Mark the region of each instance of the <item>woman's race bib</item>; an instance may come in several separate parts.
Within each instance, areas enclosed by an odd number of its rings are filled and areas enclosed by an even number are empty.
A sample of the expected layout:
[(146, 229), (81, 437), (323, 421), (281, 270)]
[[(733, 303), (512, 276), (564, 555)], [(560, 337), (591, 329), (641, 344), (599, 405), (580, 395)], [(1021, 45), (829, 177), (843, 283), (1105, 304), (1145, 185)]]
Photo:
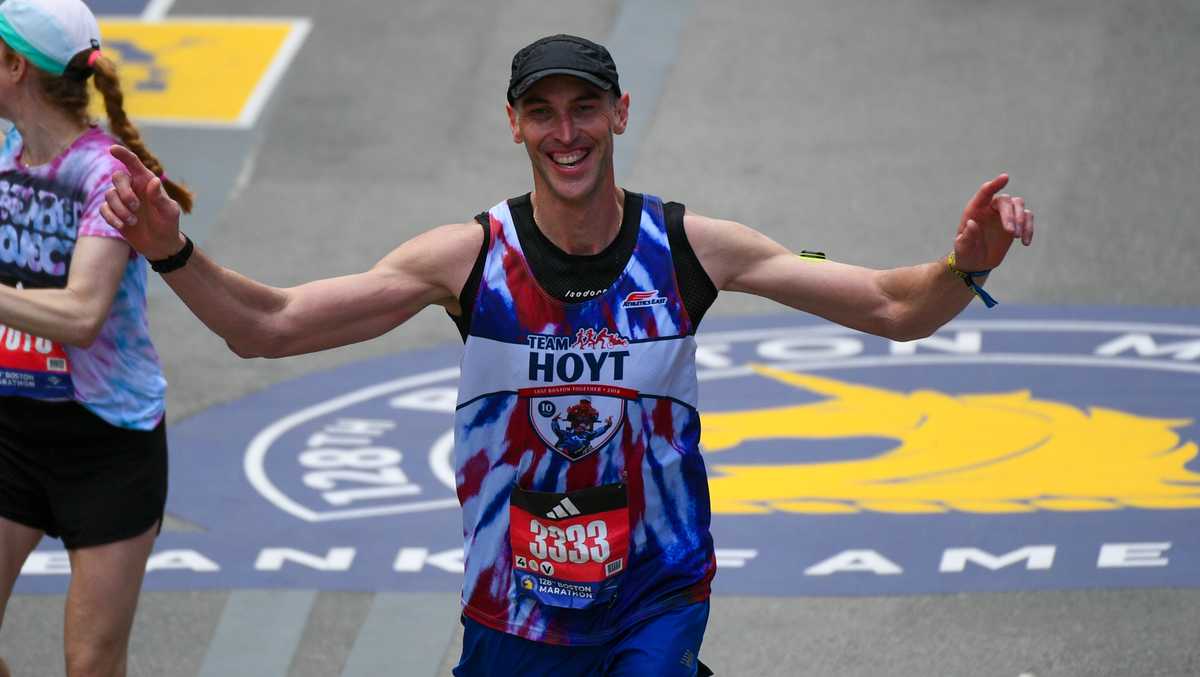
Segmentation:
[(47, 339), (40, 338), (0, 324), (0, 396), (17, 396), (47, 400), (68, 400), (73, 398), (74, 390), (70, 374), (69, 360), (63, 347)]

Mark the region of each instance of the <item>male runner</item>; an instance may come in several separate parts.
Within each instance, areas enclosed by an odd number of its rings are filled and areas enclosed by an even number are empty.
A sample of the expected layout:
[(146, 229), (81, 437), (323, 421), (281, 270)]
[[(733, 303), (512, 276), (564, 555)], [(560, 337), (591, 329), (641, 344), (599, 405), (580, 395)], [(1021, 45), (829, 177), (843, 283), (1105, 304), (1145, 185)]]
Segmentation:
[[(814, 265), (744, 225), (688, 212), (680, 205), (618, 188), (613, 171), (613, 136), (625, 130), (630, 104), (607, 49), (581, 38), (559, 35), (536, 41), (514, 56), (506, 106), (514, 142), (525, 145), (533, 171), (533, 192), (501, 203), (470, 222), (440, 226), (401, 245), (366, 272), (280, 290), (217, 265), (178, 231), (179, 209), (161, 190), (160, 182), (125, 150), (112, 148), (130, 172), (116, 176), (103, 213), (156, 268), (196, 315), (243, 357), (295, 355), (369, 339), (392, 329), (432, 303), (445, 307), (466, 341), (456, 420), (455, 461), (466, 543), (466, 575), (462, 597), (466, 637), (456, 675), (706, 675), (697, 658), (708, 613), (709, 584), (715, 571), (705, 470), (698, 448), (694, 331), (719, 289), (754, 293), (856, 329), (902, 341), (930, 335), (980, 294), (985, 272), (1001, 263), (1014, 239), (1031, 242), (1035, 221), (1021, 198), (1001, 194), (1007, 175), (987, 181), (969, 201), (957, 225), (952, 255), (920, 266), (878, 271), (832, 262)], [(611, 424), (604, 440), (588, 453), (572, 455), (556, 448), (556, 417), (583, 399)]]

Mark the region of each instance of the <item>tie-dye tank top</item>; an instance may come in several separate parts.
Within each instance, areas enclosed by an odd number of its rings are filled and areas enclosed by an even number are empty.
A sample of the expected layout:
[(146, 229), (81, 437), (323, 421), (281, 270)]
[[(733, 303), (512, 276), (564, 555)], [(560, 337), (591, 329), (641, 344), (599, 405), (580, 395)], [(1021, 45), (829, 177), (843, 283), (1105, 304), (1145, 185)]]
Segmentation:
[[(107, 320), (93, 343), (86, 348), (52, 343), (6, 326), (0, 317), (0, 350), (8, 350), (9, 366), (0, 377), (0, 396), (19, 396), (48, 400), (75, 400), (114, 426), (144, 430), (152, 430), (163, 416), (166, 384), (157, 354), (151, 342), (146, 310), (146, 261), (131, 250)], [(23, 142), (15, 127), (7, 133), (0, 156), (0, 283), (29, 289), (66, 287), (72, 254), (79, 237), (122, 238), (121, 234), (104, 221), (99, 211), (114, 172), (123, 167), (107, 150), (117, 141), (97, 127), (91, 127), (50, 163), (28, 168), (20, 160)], [(35, 360), (45, 354), (49, 369)]]
[(466, 340), (455, 423), (455, 459), (459, 500), (463, 508), (465, 551), (464, 614), (481, 624), (528, 639), (559, 644), (599, 644), (634, 623), (671, 608), (707, 598), (715, 566), (706, 475), (699, 449), (694, 327), (680, 297), (660, 199), (646, 195), (635, 246), (626, 267), (603, 295), (573, 304), (550, 297), (538, 284), (525, 258), (508, 203), (501, 203), (489, 210), (489, 241)]

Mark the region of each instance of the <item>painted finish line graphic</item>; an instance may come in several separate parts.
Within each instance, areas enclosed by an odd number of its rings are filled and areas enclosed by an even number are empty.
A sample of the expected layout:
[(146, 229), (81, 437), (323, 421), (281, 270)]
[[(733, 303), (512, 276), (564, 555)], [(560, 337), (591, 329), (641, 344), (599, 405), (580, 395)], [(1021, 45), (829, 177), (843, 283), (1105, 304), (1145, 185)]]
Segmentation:
[[(150, 22), (109, 16), (100, 20), (105, 53), (116, 62), (123, 81), (127, 109), (131, 116), (143, 122), (242, 128), (252, 127), (273, 90), (312, 27), (308, 19), (198, 18), (174, 18)], [(91, 113), (97, 117), (105, 116), (100, 98), (96, 96)]]
[[(795, 315), (709, 320), (699, 337), (703, 453), (709, 472), (719, 570), (714, 586), (718, 593), (774, 595), (878, 595), (1097, 587), (1199, 587), (1200, 566), (1200, 310), (1007, 306), (991, 313), (973, 309), (929, 339), (899, 344)], [(172, 427), (170, 513), (199, 527), (197, 531), (162, 534), (145, 580), (148, 589), (295, 587), (352, 590), (456, 590), (462, 581), (461, 522), (454, 490), (451, 425), (461, 346), (449, 346), (372, 360), (282, 383), (240, 400), (210, 409)], [(66, 557), (57, 542), (46, 542), (33, 554), (16, 586), (19, 593), (60, 592), (66, 588)]]

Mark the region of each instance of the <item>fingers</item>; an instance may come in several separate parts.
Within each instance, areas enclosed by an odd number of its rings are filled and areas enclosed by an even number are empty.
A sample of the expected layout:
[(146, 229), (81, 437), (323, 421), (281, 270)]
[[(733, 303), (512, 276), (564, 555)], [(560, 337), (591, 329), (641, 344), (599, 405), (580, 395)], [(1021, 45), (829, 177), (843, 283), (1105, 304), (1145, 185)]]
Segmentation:
[(993, 197), (1009, 182), (1009, 177), (1006, 173), (1002, 173), (995, 178), (982, 184), (980, 188), (967, 205), (967, 210), (978, 209), (984, 209), (992, 203)]
[(1030, 244), (1032, 235), (1032, 220), (1033, 214), (1031, 210), (1027, 209), (1024, 199), (1020, 197), (1014, 196), (1012, 200), (1014, 211), (1014, 218), (1017, 229), (1013, 236), (1020, 238), (1023, 244), (1027, 246)]
[(130, 208), (129, 202), (120, 196), (120, 189), (114, 188), (105, 192), (105, 202), (103, 206), (108, 207), (108, 213), (113, 215), (122, 225), (133, 225), (137, 223), (137, 219), (135, 210)]
[[(119, 209), (114, 205), (113, 211), (118, 217), (125, 218), (123, 210), (135, 214), (140, 207), (140, 200), (132, 184), (131, 178), (125, 172), (115, 172), (112, 179), (113, 189), (108, 192), (114, 195), (106, 195), (106, 199), (111, 203), (115, 200), (121, 204)], [(136, 222), (136, 215), (133, 222)]]
[(116, 227), (137, 224), (136, 212), (140, 206), (140, 202), (132, 186), (130, 176), (124, 172), (117, 171), (112, 177), (113, 187), (105, 192), (105, 204), (107, 211), (119, 224), (112, 224)]
[(154, 177), (147, 183), (146, 190), (146, 198), (155, 211), (164, 216), (173, 217), (177, 210), (177, 206), (167, 193), (160, 178)]
[(110, 154), (125, 165), (131, 175), (137, 179), (147, 178), (152, 175), (137, 156), (137, 155), (124, 146), (116, 145), (112, 145), (109, 149)]
[(1014, 236), (1022, 236), (1025, 224), (1025, 212), (1026, 212), (1024, 199), (1018, 196), (1013, 196), (1011, 199), (1013, 210)]
[(1018, 196), (1012, 196), (1005, 194), (999, 194), (992, 200), (992, 207), (1000, 216), (1004, 229), (1015, 239), (1020, 239), (1025, 246), (1031, 245), (1034, 227), (1034, 215), (1032, 210), (1028, 209), (1024, 199)]
[(975, 221), (969, 218), (965, 227), (956, 239), (966, 242), (970, 242), (976, 239), (980, 230), (979, 224)]
[(125, 225), (124, 221), (116, 216), (111, 210), (106, 203), (101, 203), (99, 211), (102, 217), (110, 226), (119, 230), (123, 229)]
[(1015, 210), (1011, 196), (1004, 194), (995, 196), (992, 202), (992, 206), (999, 214), (1004, 230), (1015, 237), (1017, 234), (1015, 223), (1016, 218), (1015, 214)]

